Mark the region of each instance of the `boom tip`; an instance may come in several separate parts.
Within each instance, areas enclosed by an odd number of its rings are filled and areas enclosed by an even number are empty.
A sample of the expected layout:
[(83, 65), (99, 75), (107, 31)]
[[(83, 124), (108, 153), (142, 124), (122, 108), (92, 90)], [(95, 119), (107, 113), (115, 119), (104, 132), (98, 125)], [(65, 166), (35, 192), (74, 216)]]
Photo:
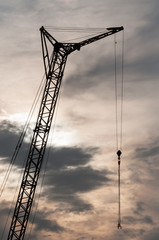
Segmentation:
[(108, 30), (117, 32), (125, 29), (124, 28), (123, 26), (122, 26), (120, 27), (110, 27), (106, 29)]

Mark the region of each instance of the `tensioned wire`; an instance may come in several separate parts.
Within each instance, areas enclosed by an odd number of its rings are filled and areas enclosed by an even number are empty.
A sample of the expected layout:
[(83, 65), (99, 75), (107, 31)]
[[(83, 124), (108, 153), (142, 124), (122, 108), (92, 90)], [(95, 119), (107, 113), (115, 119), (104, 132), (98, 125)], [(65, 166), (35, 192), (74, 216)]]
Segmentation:
[[(114, 35), (114, 46), (115, 64), (115, 95), (116, 121), (116, 146), (118, 158), (118, 229), (121, 229), (121, 209), (120, 190), (120, 157), (122, 153), (121, 151), (122, 149), (122, 144), (123, 132), (122, 134), (123, 128), (123, 92), (124, 74), (124, 32), (123, 30), (122, 49), (122, 56), (121, 63), (122, 61), (121, 68), (121, 78), (120, 89), (120, 93), (118, 94), (119, 83), (117, 76), (117, 44), (116, 35)], [(120, 96), (120, 99), (119, 99), (118, 95)], [(119, 100), (120, 101), (120, 105), (119, 102)]]
[[(36, 194), (35, 197), (34, 203), (37, 201), (36, 205), (35, 203), (34, 205), (35, 209), (34, 213), (33, 214), (32, 220), (30, 221), (31, 223), (30, 230), (28, 230), (29, 234), (28, 235), (28, 240), (30, 239), (32, 231), (33, 226), (37, 212), (38, 208), (38, 206), (41, 195), (43, 184), (46, 172), (47, 165), (49, 157), (51, 147), (49, 145), (48, 151), (48, 155), (47, 155), (45, 164), (44, 168), (43, 175), (40, 188), (39, 193), (40, 194)], [(65, 27), (65, 29), (63, 28), (61, 29), (57, 28), (59, 29), (52, 27), (54, 28), (44, 27), (49, 30), (54, 30), (59, 32), (60, 31), (64, 32), (65, 31), (67, 32), (72, 31), (70, 32), (74, 31), (76, 31), (71, 28), (67, 29)], [(60, 88), (59, 96), (57, 102), (57, 106), (55, 110), (55, 121), (56, 123), (56, 118), (59, 105), (59, 103), (61, 95), (61, 90)], [(80, 28), (78, 28), (78, 32), (76, 28), (77, 33), (82, 31), (83, 33), (83, 29)], [(67, 40), (69, 41), (73, 40), (82, 39), (80, 38), (74, 38), (76, 39)], [(54, 122), (53, 130), (54, 132), (55, 124)], [(89, 35), (82, 37), (83, 38), (89, 37), (87, 36)], [(92, 36), (95, 34), (92, 34), (88, 36)], [(104, 29), (100, 29), (100, 31), (102, 30), (106, 30)], [(95, 29), (99, 31), (99, 27), (98, 29)], [(37, 197), (37, 200), (36, 199)]]
[(19, 189), (20, 185), (20, 181), (22, 177), (23, 173), (23, 168), (24, 170), (25, 163), (27, 159), (27, 155), (29, 154), (27, 154), (29, 151), (29, 146), (28, 144), (28, 149), (24, 159), (26, 160), (24, 161), (21, 169), (21, 174), (19, 176), (16, 187), (14, 193), (14, 195), (12, 201), (10, 205), (9, 211), (6, 219), (5, 224), (3, 228), (3, 231), (1, 236), (1, 240), (5, 239), (4, 238), (4, 234), (6, 230), (6, 226), (7, 228), (9, 218), (11, 215), (12, 210), (14, 202), (15, 202), (16, 195)]
[[(117, 46), (116, 33), (114, 36), (114, 45), (115, 65), (115, 105), (116, 115), (115, 113), (116, 119), (116, 125), (115, 123), (116, 131), (116, 149), (122, 151), (122, 147), (123, 129), (123, 81), (124, 75), (123, 77), (124, 63), (124, 32), (123, 30), (122, 49), (122, 56), (121, 63), (122, 61), (121, 68), (121, 81), (119, 85), (119, 80), (117, 77)], [(46, 26), (46, 29), (51, 30), (55, 32), (74, 32), (79, 33), (83, 32), (88, 33), (93, 33), (97, 32), (97, 31), (101, 33), (107, 30), (105, 29), (107, 28), (84, 28), (78, 27), (74, 28), (70, 27), (62, 27)], [(120, 226), (121, 228), (120, 222), (121, 224), (120, 207), (120, 165), (119, 161), (118, 162), (118, 207), (119, 205), (118, 212), (118, 226)], [(66, 40), (67, 42), (70, 41), (76, 40), (94, 35), (95, 34), (91, 34), (83, 37)], [(120, 156), (118, 156), (118, 160), (120, 161)], [(120, 88), (119, 90), (119, 86), (120, 84)]]
[(105, 28), (101, 28), (87, 27), (88, 28), (84, 27), (69, 27), (57, 26), (59, 27), (55, 26), (44, 26), (45, 28), (49, 30), (53, 30), (55, 32), (84, 32), (82, 33), (94, 32), (103, 31), (107, 29)]
[[(10, 166), (11, 164), (11, 169), (8, 170), (9, 174), (11, 170), (12, 169), (12, 165), (13, 165), (17, 155), (21, 146), (21, 142), (22, 143), (26, 133), (26, 130), (30, 121), (29, 119), (30, 119), (28, 116), (28, 121), (25, 126), (18, 142), (17, 146), (13, 155), (14, 157), (14, 155), (16, 156), (11, 159), (11, 163)], [(121, 137), (120, 137), (121, 139), (122, 140), (122, 123), (121, 125)], [(7, 179), (4, 181), (6, 185), (6, 183), (5, 181), (7, 181), (9, 175), (5, 178)], [(2, 189), (2, 192), (3, 192), (5, 185), (4, 186)], [(122, 98), (123, 96), (123, 89), (122, 91)], [(123, 103), (122, 103), (121, 108), (122, 110), (122, 107)], [(122, 118), (122, 113), (121, 115), (121, 120)], [(117, 130), (119, 129), (116, 130), (118, 134), (118, 132)], [(121, 143), (123, 142), (121, 140)], [(123, 70), (122, 73), (123, 75)], [(0, 194), (2, 195), (2, 193)], [(32, 117), (32, 114), (31, 115)]]
[(98, 32), (98, 34), (102, 34), (102, 33), (106, 32), (106, 28), (96, 28), (90, 27), (86, 28), (82, 27), (66, 27), (58, 26), (60, 27), (54, 26), (44, 26), (46, 30), (47, 30), (60, 33), (62, 32), (63, 33), (77, 33), (75, 34), (80, 33), (80, 34), (82, 33), (86, 33), (87, 35), (82, 36), (69, 39), (63, 40), (60, 42), (64, 43), (68, 43), (72, 41), (80, 40), (95, 36)]
[(36, 107), (39, 100), (40, 95), (42, 91), (44, 84), (44, 75), (39, 86), (39, 87), (34, 100), (29, 113), (25, 124), (21, 133), (19, 139), (15, 148), (14, 152), (10, 161), (10, 163), (6, 172), (5, 176), (1, 185), (0, 192), (0, 198), (2, 195), (4, 190), (8, 179), (11, 171), (16, 159), (20, 149), (25, 136), (29, 125), (31, 120)]
[[(2, 195), (8, 180), (10, 174), (17, 157), (23, 142), (25, 136), (29, 125), (36, 107), (39, 100), (39, 98), (41, 94), (41, 92), (44, 86), (44, 77), (43, 77), (37, 92), (29, 113), (25, 124), (21, 133), (15, 149), (9, 165), (7, 170), (3, 181), (1, 186), (0, 193), (0, 198)], [(9, 217), (11, 213), (11, 209), (13, 205), (15, 196), (18, 189), (20, 179), (23, 172), (22, 173), (19, 178), (18, 185), (17, 183), (16, 189), (11, 205), (7, 218), (2, 234), (1, 239), (3, 239), (3, 238), (7, 224)], [(22, 167), (23, 170), (25, 164), (25, 160)]]
[(39, 189), (39, 193), (35, 194), (34, 204), (33, 208), (36, 210), (32, 210), (33, 214), (32, 220), (31, 218), (30, 221), (30, 231), (28, 228), (28, 236), (27, 240), (31, 240), (30, 239), (32, 233), (33, 225), (35, 221), (36, 216), (38, 209), (39, 202), (40, 200), (43, 187), (46, 175), (47, 167), (49, 159), (51, 148), (51, 144), (53, 141), (53, 136), (55, 131), (57, 116), (61, 96), (62, 88), (63, 85), (61, 83), (61, 86), (59, 90), (59, 95), (57, 101), (57, 106), (56, 106), (54, 115), (55, 115), (53, 123), (53, 125), (51, 133), (50, 142), (48, 148), (47, 154), (46, 155), (45, 153), (46, 157), (44, 156), (45, 160), (46, 159), (43, 163), (41, 167), (43, 167), (43, 173), (41, 179), (41, 183)]
[[(44, 87), (45, 82), (44, 81), (44, 75), (41, 81), (35, 97), (29, 113), (25, 124), (21, 133), (17, 144), (12, 157), (9, 165), (7, 170), (3, 181), (1, 186), (0, 193), (0, 198), (2, 195), (4, 190), (11, 172), (12, 169), (17, 157), (23, 142), (25, 136), (28, 128), (29, 126), (37, 105), (42, 91)], [(5, 231), (8, 221), (9, 217), (11, 213), (11, 209), (12, 209), (16, 193), (18, 190), (19, 182), (23, 173), (23, 170), (22, 173), (20, 175), (19, 180), (17, 184), (13, 199), (11, 205), (10, 210), (9, 210), (5, 225), (3, 229), (2, 235), (1, 236), (1, 240), (3, 240), (4, 235)], [(25, 162), (24, 160), (23, 164), (22, 169), (24, 168)], [(27, 153), (25, 159), (26, 160), (27, 158)], [(28, 152), (29, 150), (29, 145), (28, 147)]]
[[(83, 39), (84, 40), (91, 37), (95, 36), (97, 33), (96, 34), (94, 33), (95, 34), (84, 35), (83, 37), (79, 37), (68, 39), (62, 41), (62, 43), (69, 43), (76, 40), (82, 40)], [(105, 32), (103, 32), (98, 32), (98, 34), (101, 34)]]
[[(24, 126), (16, 147), (12, 158), (6, 174), (3, 186), (1, 196), (3, 192), (8, 179), (18, 154), (22, 144), (28, 128), (30, 124), (31, 120), (36, 108), (39, 101), (39, 99), (43, 91), (45, 86), (45, 82), (44, 80), (46, 79), (45, 74), (44, 74), (39, 86), (34, 100), (29, 113), (28, 116), (28, 117)], [(17, 184), (15, 192), (11, 205), (8, 215), (5, 225), (4, 230), (3, 229), (1, 240), (3, 240), (4, 233), (8, 222), (9, 217), (11, 213), (11, 209), (12, 209), (15, 197), (18, 190), (19, 183), (23, 173), (23, 170), (22, 173), (20, 175), (19, 180)], [(27, 160), (28, 152), (29, 152), (29, 148), (30, 146), (28, 144), (28, 150), (24, 159), (26, 160), (23, 163), (22, 169), (23, 169)], [(31, 138), (33, 137), (30, 137), (30, 141), (31, 143)], [(48, 69), (48, 66), (47, 67)]]
[(116, 135), (116, 150), (122, 150), (123, 132), (123, 99), (124, 91), (123, 93), (124, 87), (124, 30), (123, 33), (122, 45), (121, 54), (121, 79), (119, 83), (119, 79), (117, 71), (118, 66), (117, 65), (117, 45), (118, 43), (116, 39), (116, 33), (114, 36), (114, 54), (115, 62), (114, 66), (115, 72), (115, 110), (116, 122), (115, 126), (116, 130), (115, 129)]

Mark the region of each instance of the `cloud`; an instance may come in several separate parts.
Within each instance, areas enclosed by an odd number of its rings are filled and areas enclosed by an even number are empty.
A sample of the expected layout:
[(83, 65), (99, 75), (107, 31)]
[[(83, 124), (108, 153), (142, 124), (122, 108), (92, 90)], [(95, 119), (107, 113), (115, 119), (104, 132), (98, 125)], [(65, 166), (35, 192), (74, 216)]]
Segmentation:
[(145, 208), (144, 209), (145, 205), (144, 202), (137, 202), (136, 205), (136, 207), (134, 211), (135, 214), (140, 215), (144, 212)]
[[(41, 25), (88, 26), (114, 26), (122, 23), (125, 28), (125, 66), (124, 71), (125, 83), (125, 114), (129, 115), (130, 122), (126, 122), (125, 152), (129, 154), (123, 165), (123, 177), (130, 183), (127, 187), (122, 179), (123, 189), (124, 209), (129, 208), (133, 215), (127, 212), (125, 220), (130, 227), (127, 231), (128, 237), (121, 237), (119, 232), (116, 236), (112, 228), (107, 232), (104, 239), (113, 239), (117, 240), (130, 238), (148, 240), (155, 240), (159, 238), (158, 230), (152, 225), (158, 223), (157, 200), (158, 166), (159, 149), (157, 136), (154, 140), (157, 129), (158, 108), (156, 104), (158, 100), (158, 78), (159, 72), (157, 64), (159, 60), (157, 51), (159, 34), (157, 26), (159, 16), (156, 10), (159, 6), (159, 0), (145, 1), (120, 1), (103, 0), (99, 1), (84, 0), (80, 1), (65, 0), (55, 1), (46, 0), (26, 1), (1, 2), (0, 12), (2, 57), (1, 62), (1, 100), (5, 103), (4, 110), (10, 114), (24, 109), (24, 102), (27, 98), (32, 99), (33, 94), (32, 89), (38, 77), (32, 80), (35, 72), (41, 76), (43, 71), (39, 33), (38, 29)], [(75, 146), (68, 148), (52, 148), (50, 154), (49, 169), (44, 184), (44, 195), (46, 192), (47, 200), (54, 201), (57, 207), (57, 211), (69, 211), (73, 213), (64, 215), (61, 224), (65, 224), (67, 215), (72, 220), (75, 213), (88, 213), (87, 217), (94, 207), (92, 202), (86, 196), (106, 185), (106, 194), (108, 193), (107, 186), (113, 191), (111, 174), (108, 170), (104, 171), (92, 167), (91, 162), (98, 164), (100, 156), (99, 149), (89, 148), (83, 137), (83, 131), (79, 131), (78, 137), (84, 142), (85, 147)], [(61, 107), (63, 112), (64, 105), (68, 107), (67, 116), (71, 109), (68, 102), (75, 102), (73, 114), (74, 121), (87, 127), (89, 119), (94, 128), (99, 133), (105, 129), (109, 130), (109, 124), (97, 125), (90, 115), (89, 107), (97, 108), (95, 103), (100, 103), (101, 110), (105, 103), (101, 99), (111, 95), (109, 82), (114, 74), (111, 68), (113, 62), (106, 43), (98, 48), (96, 44), (84, 49), (70, 60), (70, 64), (66, 70), (66, 78), (64, 82), (64, 96), (66, 101)], [(19, 131), (19, 125), (1, 122), (0, 131), (0, 155), (8, 163), (18, 139)], [(84, 117), (79, 119), (80, 113), (77, 101), (82, 102), (82, 96), (88, 100), (87, 105), (88, 110)], [(48, 228), (47, 232), (63, 226), (55, 222), (51, 225), (46, 216), (42, 215)], [(131, 155), (129, 147), (134, 145), (137, 140), (139, 145), (134, 147), (135, 151)], [(67, 236), (70, 240), (76, 238), (74, 234), (79, 231), (74, 227), (74, 233)], [(149, 135), (152, 140), (150, 144), (145, 138)], [(112, 144), (112, 137), (107, 146), (110, 150)], [(26, 89), (23, 84), (29, 84), (30, 90)], [(112, 220), (113, 212), (111, 211), (109, 224)], [(19, 162), (16, 166), (21, 167), (23, 163)], [(151, 125), (146, 125), (147, 121), (151, 121)], [(27, 148), (28, 144), (24, 142), (24, 148)], [(37, 228), (43, 223), (39, 221)], [(30, 94), (26, 98), (27, 90)], [(105, 109), (109, 116), (109, 109)], [(109, 202), (106, 207), (111, 208)], [(12, 97), (15, 91), (17, 96)], [(100, 199), (96, 204), (102, 203)], [(23, 150), (20, 156), (25, 154)], [(106, 57), (103, 55), (106, 50)], [(105, 162), (100, 159), (100, 163)], [(135, 207), (131, 208), (132, 203)], [(40, 235), (39, 239), (44, 238)], [(92, 216), (96, 219), (96, 215)], [(98, 117), (98, 110), (96, 116)]]
[(158, 140), (155, 136), (152, 140), (145, 140), (144, 145), (140, 144), (138, 144), (138, 145), (132, 154), (132, 159), (134, 159), (134, 161), (132, 162), (130, 162), (131, 173), (131, 179), (135, 184), (135, 182), (146, 186), (147, 184), (147, 187), (150, 183), (156, 186), (156, 182), (158, 182), (158, 173), (159, 165), (158, 161), (159, 155), (159, 148), (158, 143), (157, 145)]
[[(8, 234), (9, 230), (10, 224), (8, 217), (12, 217), (9, 215), (11, 215), (10, 213), (12, 212), (10, 208), (9, 210), (9, 206), (11, 209), (11, 202), (2, 200), (0, 203), (0, 222), (1, 220), (0, 229), (0, 238), (2, 239), (7, 239)], [(3, 235), (3, 238), (2, 237)]]
[(74, 169), (66, 169), (59, 171), (59, 170), (55, 172), (54, 170), (50, 173), (48, 178), (46, 184), (48, 184), (52, 183), (53, 185), (54, 192), (59, 193), (68, 194), (72, 194), (77, 193), (90, 191), (95, 189), (104, 184), (106, 184), (111, 180), (105, 175), (109, 172), (96, 170), (89, 166), (81, 166), (83, 167), (78, 167)]
[(144, 216), (140, 218), (135, 217), (131, 216), (124, 216), (123, 218), (123, 222), (128, 225), (132, 224), (133, 225), (143, 224), (154, 225), (152, 218), (149, 216)]
[(146, 8), (145, 14), (141, 15), (141, 24), (140, 24), (134, 29), (133, 30), (133, 35), (130, 36), (131, 38), (126, 39), (125, 50), (125, 64), (126, 74), (131, 75), (133, 78), (133, 83), (136, 79), (137, 82), (147, 83), (145, 82), (150, 81), (152, 82), (157, 80), (158, 78), (159, 70), (157, 64), (159, 60), (159, 57), (156, 51), (157, 43), (156, 39), (158, 39), (159, 35), (159, 33), (156, 28), (156, 22), (158, 22), (159, 18), (158, 14), (156, 13), (155, 9), (158, 8), (158, 1), (154, 0), (152, 2), (147, 9)]
[(128, 228), (123, 230), (124, 234), (125, 236), (126, 234), (126, 238), (125, 238), (126, 240), (129, 236), (130, 239), (141, 239), (141, 238), (145, 232), (145, 229), (141, 228), (142, 229), (135, 229), (133, 226), (132, 228)]
[(1, 120), (0, 129), (0, 143), (1, 147), (0, 152), (0, 157), (7, 157), (7, 158), (11, 157), (12, 154), (15, 146), (18, 141), (18, 138), (20, 134), (20, 126), (18, 126), (15, 122), (15, 125), (12, 123), (6, 120), (2, 121)]
[(155, 142), (151, 144), (144, 148), (145, 147), (141, 148), (136, 148), (136, 157), (142, 159), (147, 159), (158, 156), (159, 154), (159, 146), (155, 146), (156, 144)]
[(50, 150), (49, 154), (49, 158), (50, 160), (48, 164), (48, 167), (54, 169), (52, 170), (58, 169), (56, 170), (66, 168), (70, 166), (71, 167), (75, 167), (87, 164), (91, 159), (93, 157), (91, 156), (95, 154), (98, 152), (98, 148), (90, 147), (83, 149), (79, 147), (68, 147), (56, 148), (52, 147)]
[[(99, 153), (99, 149), (94, 147), (80, 148), (82, 147), (67, 147), (59, 148), (51, 147), (49, 151), (49, 159), (47, 167), (47, 174), (44, 185), (44, 193), (48, 199), (58, 202), (59, 204), (63, 203), (68, 205), (68, 211), (75, 211), (80, 212), (92, 210), (93, 206), (87, 201), (82, 199), (81, 194), (90, 192), (99, 188), (105, 185), (109, 185), (112, 181), (110, 176), (112, 173), (107, 170), (101, 170), (95, 169), (89, 164), (95, 154)], [(18, 141), (19, 130), (18, 126), (11, 123), (7, 121), (2, 121), (0, 129), (0, 142), (3, 147), (0, 153), (0, 157), (6, 157), (5, 161), (1, 162), (6, 163), (10, 160), (11, 152), (8, 147)], [(22, 167), (24, 161), (25, 151), (28, 147), (28, 144), (24, 142), (24, 147), (21, 152), (19, 157), (19, 161), (14, 162), (17, 167)], [(46, 158), (43, 159), (46, 160)]]
[[(51, 220), (49, 219), (50, 213), (47, 209), (43, 209), (43, 211), (37, 211), (33, 223), (34, 227), (32, 233), (32, 238), (30, 239), (33, 239), (33, 236), (35, 237), (35, 232), (39, 232), (45, 230), (46, 232), (50, 232), (59, 233), (65, 231), (65, 229), (56, 222), (58, 221), (51, 219)], [(3, 239), (7, 239), (7, 238), (9, 231), (10, 224), (11, 218), (12, 218), (11, 213), (13, 214), (13, 208), (9, 209), (9, 207), (11, 204), (10, 202), (6, 201), (1, 201), (0, 208), (0, 219), (2, 224), (0, 226), (0, 236), (1, 238), (3, 233)], [(29, 236), (29, 231), (27, 232), (26, 233), (26, 238), (28, 234)], [(9, 219), (8, 217), (9, 215)], [(35, 239), (37, 238), (34, 238)]]
[(110, 183), (112, 179), (108, 176), (111, 174), (109, 171), (104, 171), (95, 169), (88, 165), (88, 164), (96, 150), (97, 149), (91, 148), (87, 149), (73, 148), (60, 148), (54, 150), (55, 156), (52, 152), (52, 161), (50, 158), (49, 165), (49, 170), (47, 170), (47, 176), (45, 182), (45, 190), (44, 195), (48, 197), (48, 199), (61, 203), (66, 204), (69, 211), (75, 211), (79, 212), (91, 210), (93, 207), (91, 204), (83, 200), (80, 196), (81, 193), (86, 193), (92, 191)]
[[(0, 146), (1, 144), (0, 153), (1, 163), (4, 164), (12, 163), (16, 168), (16, 166), (19, 168), (24, 167), (24, 165), (26, 158), (26, 154), (28, 150), (29, 145), (28, 144), (25, 140), (25, 138), (24, 139), (19, 149), (19, 142), (20, 136), (22, 132), (22, 127), (16, 122), (12, 122), (4, 120), (5, 121), (1, 121), (0, 128)], [(28, 129), (28, 130), (25, 137), (26, 137), (29, 133), (30, 129)], [(18, 153), (17, 155), (14, 153)], [(18, 149), (17, 147), (18, 145)]]
[(159, 238), (159, 229), (158, 228), (155, 228), (151, 229), (152, 230), (146, 232), (146, 234), (144, 234), (144, 237), (143, 235), (142, 240), (158, 240)]
[[(147, 227), (151, 227), (156, 224), (155, 223), (152, 218), (151, 216), (146, 215), (147, 209), (146, 210), (146, 205), (145, 203), (140, 201), (141, 202), (136, 202), (136, 205), (134, 210), (131, 216), (126, 216), (126, 215), (122, 217), (122, 222), (124, 223), (125, 227), (126, 230), (127, 228), (127, 226), (131, 226), (133, 225), (136, 230), (137, 228), (145, 225), (146, 223)], [(139, 230), (139, 233), (142, 233), (142, 231), (140, 232)]]
[(35, 227), (35, 230), (33, 231), (39, 231), (46, 230), (48, 233), (48, 231), (53, 232), (60, 233), (58, 232), (64, 231), (64, 228), (59, 225), (55, 220), (51, 219), (51, 220), (47, 217), (49, 217), (49, 212), (46, 213), (45, 211), (38, 211), (38, 213), (36, 215), (34, 223)]
[[(68, 97), (71, 95), (72, 96), (79, 94), (82, 94), (91, 90), (89, 89), (94, 89), (93, 91), (95, 95), (96, 94), (97, 98), (102, 96), (98, 94), (98, 88), (100, 87), (101, 92), (102, 90), (101, 84), (102, 85), (107, 83), (111, 86), (113, 85), (111, 79), (114, 78), (114, 59), (109, 56), (100, 56), (102, 55), (96, 56), (96, 61), (94, 61), (93, 54), (96, 54), (95, 50), (94, 53), (92, 53), (88, 56), (84, 58), (86, 59), (90, 59), (86, 69), (84, 67), (82, 63), (81, 64), (83, 57), (80, 56), (76, 56), (77, 59), (79, 57), (80, 61), (77, 68), (71, 74), (67, 76), (66, 80), (64, 82), (64, 86), (65, 90), (64, 95)], [(80, 65), (83, 70), (82, 72), (78, 70)], [(85, 56), (84, 53), (81, 52), (81, 55)], [(74, 89), (74, 91), (71, 90)]]

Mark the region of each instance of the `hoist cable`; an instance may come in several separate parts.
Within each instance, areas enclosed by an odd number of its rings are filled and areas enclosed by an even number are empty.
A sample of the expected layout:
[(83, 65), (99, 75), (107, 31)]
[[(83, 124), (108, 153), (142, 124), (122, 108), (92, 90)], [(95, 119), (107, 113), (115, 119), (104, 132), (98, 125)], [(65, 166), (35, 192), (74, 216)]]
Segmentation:
[(44, 77), (43, 77), (37, 92), (29, 113), (25, 124), (19, 138), (13, 154), (9, 165), (7, 170), (5, 176), (1, 185), (0, 192), (0, 198), (2, 195), (4, 190), (9, 177), (11, 171), (16, 159), (20, 149), (25, 136), (29, 125), (34, 112), (38, 102), (41, 92), (43, 88), (44, 83)]
[[(117, 151), (118, 149), (122, 150), (122, 146), (123, 130), (123, 107), (124, 83), (124, 30), (123, 33), (123, 37), (122, 44), (121, 57), (122, 55), (121, 62), (121, 81), (119, 82), (117, 71), (117, 44), (116, 35), (114, 35), (114, 55), (115, 61), (114, 65), (115, 77), (115, 107), (116, 125), (116, 147)], [(120, 86), (120, 90), (119, 88)]]
[(114, 65), (115, 70), (114, 68), (115, 74), (115, 107), (116, 113), (115, 111), (116, 120), (115, 118), (116, 122), (116, 126), (115, 124), (116, 128), (116, 147), (118, 151), (118, 93), (117, 78), (117, 52), (116, 43), (117, 45), (116, 37), (116, 33), (114, 36), (114, 56), (115, 60)]
[(121, 119), (120, 134), (120, 148), (122, 151), (122, 146), (123, 142), (122, 144), (123, 138), (123, 110), (124, 94), (124, 31), (123, 29), (122, 44), (122, 60), (121, 58), (122, 63), (122, 67), (121, 80)]
[[(117, 224), (118, 229), (121, 229), (121, 209), (120, 190), (120, 169), (122, 149), (122, 142), (123, 132), (122, 134), (123, 128), (123, 93), (124, 67), (124, 32), (123, 30), (122, 49), (122, 56), (121, 63), (122, 61), (121, 68), (121, 80), (120, 84), (119, 81), (117, 77), (117, 44), (116, 35), (114, 35), (114, 45), (115, 67), (115, 96), (116, 122), (116, 145), (118, 160), (118, 226)], [(119, 85), (120, 87), (120, 92), (119, 89)], [(120, 96), (120, 100), (119, 98)]]

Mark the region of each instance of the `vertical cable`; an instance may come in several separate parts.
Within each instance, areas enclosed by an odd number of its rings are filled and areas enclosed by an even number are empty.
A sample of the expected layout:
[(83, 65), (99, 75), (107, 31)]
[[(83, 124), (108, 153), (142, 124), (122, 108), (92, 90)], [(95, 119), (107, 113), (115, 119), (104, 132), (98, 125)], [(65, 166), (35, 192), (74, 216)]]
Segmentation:
[(116, 33), (114, 36), (114, 56), (115, 60), (114, 64), (115, 78), (115, 108), (116, 124), (116, 147), (118, 151), (118, 95), (117, 80), (117, 59), (116, 54), (117, 56), (116, 49), (116, 45), (117, 43), (116, 38)]
[[(116, 124), (116, 144), (118, 160), (118, 222), (117, 226), (119, 230), (120, 229), (122, 228), (121, 223), (121, 205), (120, 194), (121, 196), (120, 189), (120, 168), (121, 160), (122, 148), (123, 122), (123, 93), (124, 87), (123, 89), (124, 77), (124, 32), (123, 30), (122, 49), (122, 57), (121, 62), (122, 60), (121, 67), (121, 82), (119, 86), (117, 75), (117, 44), (116, 35), (114, 35), (114, 52), (115, 64), (114, 62), (115, 68), (115, 100)], [(120, 85), (120, 87), (119, 96), (118, 95), (118, 89)]]
[(123, 132), (123, 102), (124, 98), (123, 100), (124, 96), (124, 31), (123, 29), (123, 34), (122, 39), (123, 37), (122, 42), (122, 71), (121, 75), (122, 73), (121, 78), (121, 118), (120, 116), (121, 120), (120, 133), (120, 149), (122, 150)]

